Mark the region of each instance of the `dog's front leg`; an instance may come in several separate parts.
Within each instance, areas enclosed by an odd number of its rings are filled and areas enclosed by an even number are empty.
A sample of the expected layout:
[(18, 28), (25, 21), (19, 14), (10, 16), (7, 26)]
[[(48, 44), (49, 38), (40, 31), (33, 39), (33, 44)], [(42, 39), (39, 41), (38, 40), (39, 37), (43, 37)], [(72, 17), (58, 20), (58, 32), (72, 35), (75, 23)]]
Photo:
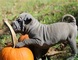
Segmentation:
[(34, 49), (34, 60), (42, 60), (41, 56), (42, 58), (42, 50), (40, 48), (36, 47)]
[(16, 46), (17, 47), (22, 47), (26, 45), (34, 45), (40, 47), (44, 46), (43, 45), (43, 41), (42, 40), (34, 39), (27, 39), (29, 40), (25, 40), (21, 42), (18, 42)]
[(34, 46), (32, 45), (30, 45), (28, 46), (31, 51), (32, 51), (34, 56), (34, 60), (41, 60), (42, 58), (41, 59), (42, 55), (42, 49)]

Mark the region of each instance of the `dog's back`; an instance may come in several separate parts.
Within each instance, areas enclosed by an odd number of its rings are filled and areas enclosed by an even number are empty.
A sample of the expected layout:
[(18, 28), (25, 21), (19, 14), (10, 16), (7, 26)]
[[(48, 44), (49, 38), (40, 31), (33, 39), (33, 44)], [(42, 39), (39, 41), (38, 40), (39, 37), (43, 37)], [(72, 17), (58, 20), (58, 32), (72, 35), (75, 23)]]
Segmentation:
[[(48, 25), (43, 25), (43, 30), (39, 30), (41, 31), (39, 32), (43, 31), (44, 36), (43, 34), (43, 40), (45, 40), (45, 44), (48, 44), (49, 45), (57, 43), (62, 40), (67, 40), (69, 36), (73, 35), (72, 36), (74, 35), (75, 39), (77, 35), (77, 31), (76, 20), (72, 15), (68, 14), (66, 14), (65, 16), (64, 14), (62, 21), (64, 22), (60, 22)], [(65, 20), (65, 18), (67, 18), (70, 17), (72, 19)], [(42, 36), (41, 34), (40, 36)]]
[(47, 42), (45, 43), (48, 43), (48, 45), (58, 43), (58, 41), (62, 40), (66, 40), (68, 37), (69, 36), (73, 34), (76, 35), (77, 28), (75, 24), (74, 27), (72, 24), (64, 22), (57, 22), (59, 23), (55, 23), (47, 26), (46, 29), (43, 30), (46, 32), (43, 33), (44, 35), (43, 39)]

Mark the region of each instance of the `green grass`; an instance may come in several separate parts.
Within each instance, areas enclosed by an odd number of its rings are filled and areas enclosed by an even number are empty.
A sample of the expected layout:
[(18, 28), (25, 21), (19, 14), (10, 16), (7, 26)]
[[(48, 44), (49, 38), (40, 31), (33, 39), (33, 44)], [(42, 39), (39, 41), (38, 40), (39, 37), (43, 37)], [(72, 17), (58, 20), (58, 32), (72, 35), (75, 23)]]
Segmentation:
[[(48, 20), (52, 22), (51, 23), (56, 21), (57, 20), (59, 20), (58, 16), (59, 17), (61, 17), (60, 13), (63, 14), (65, 8), (63, 7), (66, 5), (71, 4), (76, 1), (72, 0), (74, 1), (64, 0), (56, 0), (58, 1), (54, 0), (0, 0), (0, 19), (1, 21), (6, 14), (6, 17), (11, 20), (16, 16), (17, 16), (22, 12), (26, 12), (30, 13), (36, 18), (40, 20), (42, 20), (43, 23), (47, 23), (45, 22), (50, 23), (50, 22), (46, 21)], [(64, 14), (66, 14), (65, 12)]]

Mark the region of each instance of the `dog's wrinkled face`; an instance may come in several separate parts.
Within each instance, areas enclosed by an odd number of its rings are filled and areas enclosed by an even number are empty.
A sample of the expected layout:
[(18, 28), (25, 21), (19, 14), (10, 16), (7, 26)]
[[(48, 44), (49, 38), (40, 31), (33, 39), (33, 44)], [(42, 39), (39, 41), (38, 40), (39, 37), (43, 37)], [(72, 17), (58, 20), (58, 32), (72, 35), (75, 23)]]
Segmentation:
[(24, 32), (26, 28), (26, 25), (30, 23), (32, 19), (32, 16), (30, 14), (26, 13), (24, 13), (20, 14), (20, 15), (16, 20), (12, 22), (12, 26), (15, 32), (21, 33), (25, 33)]

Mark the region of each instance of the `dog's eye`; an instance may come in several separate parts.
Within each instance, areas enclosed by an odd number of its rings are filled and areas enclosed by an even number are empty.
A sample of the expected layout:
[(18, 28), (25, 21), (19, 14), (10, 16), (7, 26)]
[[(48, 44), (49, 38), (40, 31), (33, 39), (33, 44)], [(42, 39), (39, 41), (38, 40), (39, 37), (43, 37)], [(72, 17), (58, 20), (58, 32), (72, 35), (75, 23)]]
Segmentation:
[(21, 22), (20, 19), (17, 19), (17, 22), (20, 23)]

